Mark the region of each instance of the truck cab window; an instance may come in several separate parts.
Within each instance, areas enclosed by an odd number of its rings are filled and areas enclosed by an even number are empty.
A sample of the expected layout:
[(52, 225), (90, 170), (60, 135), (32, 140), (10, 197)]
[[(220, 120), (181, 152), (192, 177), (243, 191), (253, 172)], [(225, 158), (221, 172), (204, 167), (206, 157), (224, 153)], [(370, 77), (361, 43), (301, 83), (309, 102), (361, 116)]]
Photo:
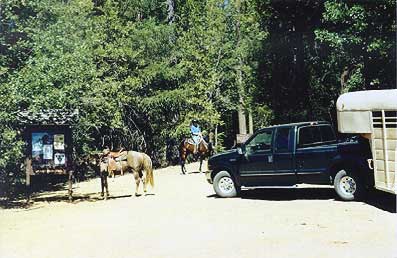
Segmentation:
[(247, 153), (252, 153), (260, 151), (270, 150), (271, 149), (272, 137), (272, 131), (264, 131), (259, 133), (246, 144), (246, 149)]
[(275, 144), (275, 148), (276, 152), (279, 152), (288, 151), (289, 147), (289, 143), (290, 139), (289, 138), (290, 132), (290, 128), (280, 128), (278, 129), (277, 130)]
[(301, 127), (299, 130), (299, 136), (298, 147), (309, 147), (314, 144), (317, 143), (321, 142), (321, 136), (317, 127), (311, 126), (307, 126), (305, 127)]
[(325, 125), (319, 125), (315, 126), (307, 126), (299, 128), (298, 145), (299, 148), (309, 147), (328, 144), (336, 142), (336, 137), (334, 132), (331, 126)]
[(335, 142), (336, 140), (336, 136), (333, 130), (330, 126), (319, 126), (321, 134), (322, 140), (322, 142)]

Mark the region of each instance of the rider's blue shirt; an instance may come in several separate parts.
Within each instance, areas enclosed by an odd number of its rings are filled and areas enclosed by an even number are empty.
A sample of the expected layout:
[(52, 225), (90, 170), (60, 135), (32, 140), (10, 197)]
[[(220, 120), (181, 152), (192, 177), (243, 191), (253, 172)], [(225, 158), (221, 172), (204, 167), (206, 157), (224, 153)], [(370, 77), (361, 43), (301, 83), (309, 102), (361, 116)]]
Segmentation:
[(199, 126), (197, 126), (191, 125), (190, 129), (192, 134), (195, 135), (199, 134), (201, 131)]
[(190, 130), (192, 135), (193, 141), (196, 143), (194, 144), (199, 144), (201, 136), (200, 138), (199, 134), (201, 133), (200, 127), (197, 125), (198, 126), (191, 125)]

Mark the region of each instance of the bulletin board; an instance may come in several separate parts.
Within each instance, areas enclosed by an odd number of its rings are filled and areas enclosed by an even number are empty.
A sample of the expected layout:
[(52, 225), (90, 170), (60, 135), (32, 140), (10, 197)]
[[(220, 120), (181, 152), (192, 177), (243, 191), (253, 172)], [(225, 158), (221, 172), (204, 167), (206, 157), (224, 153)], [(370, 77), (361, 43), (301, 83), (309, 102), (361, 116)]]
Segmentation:
[(28, 127), (25, 133), (25, 136), (27, 144), (27, 156), (29, 157), (31, 166), (30, 173), (32, 175), (39, 173), (49, 173), (66, 174), (68, 169), (72, 163), (72, 136), (70, 126), (60, 125), (48, 125), (46, 126), (34, 126)]

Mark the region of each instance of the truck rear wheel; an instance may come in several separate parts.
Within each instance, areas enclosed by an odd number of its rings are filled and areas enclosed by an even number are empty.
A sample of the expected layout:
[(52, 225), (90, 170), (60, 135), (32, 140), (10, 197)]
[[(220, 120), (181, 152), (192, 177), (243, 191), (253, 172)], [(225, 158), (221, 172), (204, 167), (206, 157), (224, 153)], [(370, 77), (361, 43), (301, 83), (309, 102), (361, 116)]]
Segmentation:
[(346, 201), (350, 201), (359, 200), (363, 198), (365, 193), (365, 186), (363, 182), (362, 178), (358, 177), (353, 171), (342, 169), (337, 172), (334, 181), (334, 187), (337, 194), (342, 200)]
[(213, 182), (213, 186), (215, 191), (218, 196), (228, 198), (237, 196), (237, 189), (234, 181), (229, 172), (225, 171), (219, 171), (215, 176)]

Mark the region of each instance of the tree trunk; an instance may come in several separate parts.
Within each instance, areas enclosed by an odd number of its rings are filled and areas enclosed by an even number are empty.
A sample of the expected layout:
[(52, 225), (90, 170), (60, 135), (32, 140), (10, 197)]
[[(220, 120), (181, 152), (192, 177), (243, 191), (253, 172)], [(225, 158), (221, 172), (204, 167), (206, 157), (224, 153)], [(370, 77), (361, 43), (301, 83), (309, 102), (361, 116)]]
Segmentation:
[(253, 124), (253, 120), (252, 113), (250, 110), (248, 114), (249, 120), (249, 134), (253, 134), (254, 129)]
[(215, 138), (214, 142), (216, 142), (214, 144), (216, 149), (218, 142), (218, 125), (216, 125), (215, 128)]
[(167, 12), (168, 12), (167, 16), (167, 20), (169, 24), (172, 24), (174, 22), (175, 18), (175, 5), (174, 0), (167, 0), (166, 3), (167, 7), (168, 5)]
[(239, 129), (239, 133), (242, 134), (247, 134), (246, 121), (245, 113), (241, 104), (239, 106), (238, 113)]
[[(239, 97), (238, 115), (239, 129), (239, 134), (247, 134), (246, 118), (244, 110), (244, 104), (243, 93), (244, 89), (243, 87), (242, 68), (243, 62), (241, 56), (238, 56), (239, 65), (238, 67), (237, 74), (237, 78)], [(240, 16), (239, 18), (240, 10), (240, 2), (241, 1), (237, 0), (236, 5), (237, 10), (238, 14), (236, 24), (237, 48), (239, 47), (240, 43), (241, 36), (240, 27)]]

